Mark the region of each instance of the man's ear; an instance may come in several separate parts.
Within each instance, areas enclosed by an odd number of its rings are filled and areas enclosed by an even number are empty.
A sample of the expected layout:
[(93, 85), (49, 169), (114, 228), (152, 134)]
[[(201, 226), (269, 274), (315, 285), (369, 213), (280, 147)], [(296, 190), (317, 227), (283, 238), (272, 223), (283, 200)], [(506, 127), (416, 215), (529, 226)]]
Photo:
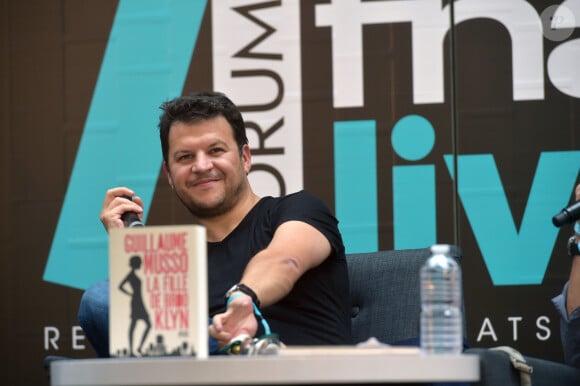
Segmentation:
[(242, 152), (241, 157), (243, 165), (246, 175), (250, 173), (251, 167), (251, 153), (250, 148), (248, 144), (244, 144), (242, 148)]
[(163, 171), (165, 175), (172, 190), (174, 189), (174, 187), (170, 172), (167, 165), (165, 161), (163, 161), (162, 166)]

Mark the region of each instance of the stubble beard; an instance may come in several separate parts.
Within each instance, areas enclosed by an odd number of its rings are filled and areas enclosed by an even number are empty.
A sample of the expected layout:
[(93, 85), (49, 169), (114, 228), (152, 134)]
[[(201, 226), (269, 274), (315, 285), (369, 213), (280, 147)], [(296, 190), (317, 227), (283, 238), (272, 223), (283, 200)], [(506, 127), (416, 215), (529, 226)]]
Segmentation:
[(206, 203), (187, 196), (185, 197), (176, 192), (176, 194), (182, 203), (190, 212), (193, 216), (199, 219), (205, 219), (218, 217), (227, 213), (236, 206), (240, 199), (245, 185), (243, 180), (240, 180), (233, 189), (226, 189), (221, 193), (221, 197), (209, 203)]

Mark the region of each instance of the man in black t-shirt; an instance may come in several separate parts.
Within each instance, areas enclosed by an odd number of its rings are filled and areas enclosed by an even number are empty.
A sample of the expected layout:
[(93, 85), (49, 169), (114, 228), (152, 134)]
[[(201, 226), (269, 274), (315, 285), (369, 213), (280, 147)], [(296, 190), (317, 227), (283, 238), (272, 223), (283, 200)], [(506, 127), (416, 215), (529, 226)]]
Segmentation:
[[(251, 168), (251, 155), (242, 117), (235, 105), (223, 93), (205, 92), (176, 98), (163, 104), (159, 125), (163, 159), (163, 170), (175, 194), (201, 225), (206, 227), (208, 246), (209, 303), (212, 320), (208, 331), (222, 348), (238, 336), (248, 335), (252, 337), (261, 334), (259, 316), (263, 316), (285, 344), (352, 344), (350, 321), (350, 302), (347, 270), (343, 243), (334, 217), (320, 199), (304, 191), (278, 198), (257, 196), (252, 190), (247, 176)], [(121, 215), (132, 210), (142, 216), (144, 202), (128, 187), (117, 187), (107, 191), (100, 219), (107, 230), (124, 226)], [(80, 304), (79, 320), (89, 340), (101, 356), (107, 356), (102, 340), (108, 333), (108, 325), (95, 321), (94, 310), (103, 311), (109, 295), (96, 294), (97, 290), (88, 289)]]
[[(297, 230), (304, 225), (314, 228), (314, 232), (320, 232), (331, 246), (329, 256), (318, 265), (303, 273), (294, 283), (291, 290), (275, 303), (267, 306), (262, 303), (261, 312), (270, 325), (272, 330), (280, 335), (280, 339), (287, 344), (325, 344), (350, 343), (350, 309), (349, 292), (346, 263), (341, 238), (337, 230), (336, 221), (322, 202), (307, 192), (302, 191), (282, 198), (264, 197), (254, 206), (236, 228), (222, 242), (208, 242), (208, 267), (210, 299), (210, 316), (224, 312), (224, 293), (244, 275), (245, 268), (257, 253), (266, 249), (272, 240), (272, 236), (282, 224), (294, 222)], [(295, 233), (293, 243), (302, 243), (300, 233)], [(234, 253), (228, 253), (234, 245)], [(271, 258), (276, 265), (275, 257)]]

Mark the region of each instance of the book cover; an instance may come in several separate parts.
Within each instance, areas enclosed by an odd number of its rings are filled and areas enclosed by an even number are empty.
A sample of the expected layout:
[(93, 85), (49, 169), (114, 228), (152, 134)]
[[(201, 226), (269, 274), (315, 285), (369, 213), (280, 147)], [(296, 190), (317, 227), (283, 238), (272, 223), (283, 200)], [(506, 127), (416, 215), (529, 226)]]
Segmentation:
[(194, 355), (199, 358), (206, 358), (208, 353), (207, 256), (206, 234), (204, 227), (197, 225), (178, 225), (174, 226), (150, 226), (114, 229), (110, 231), (109, 241), (110, 303), (109, 317), (110, 325), (109, 340), (111, 357), (165, 356)]

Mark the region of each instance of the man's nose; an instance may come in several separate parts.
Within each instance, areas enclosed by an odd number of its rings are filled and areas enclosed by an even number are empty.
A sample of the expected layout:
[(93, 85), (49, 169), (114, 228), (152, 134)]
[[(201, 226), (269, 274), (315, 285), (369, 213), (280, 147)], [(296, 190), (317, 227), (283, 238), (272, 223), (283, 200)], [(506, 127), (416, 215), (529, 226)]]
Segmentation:
[(209, 170), (213, 167), (213, 164), (211, 158), (207, 154), (203, 153), (198, 153), (196, 156), (192, 166), (192, 171), (195, 172), (203, 172)]

